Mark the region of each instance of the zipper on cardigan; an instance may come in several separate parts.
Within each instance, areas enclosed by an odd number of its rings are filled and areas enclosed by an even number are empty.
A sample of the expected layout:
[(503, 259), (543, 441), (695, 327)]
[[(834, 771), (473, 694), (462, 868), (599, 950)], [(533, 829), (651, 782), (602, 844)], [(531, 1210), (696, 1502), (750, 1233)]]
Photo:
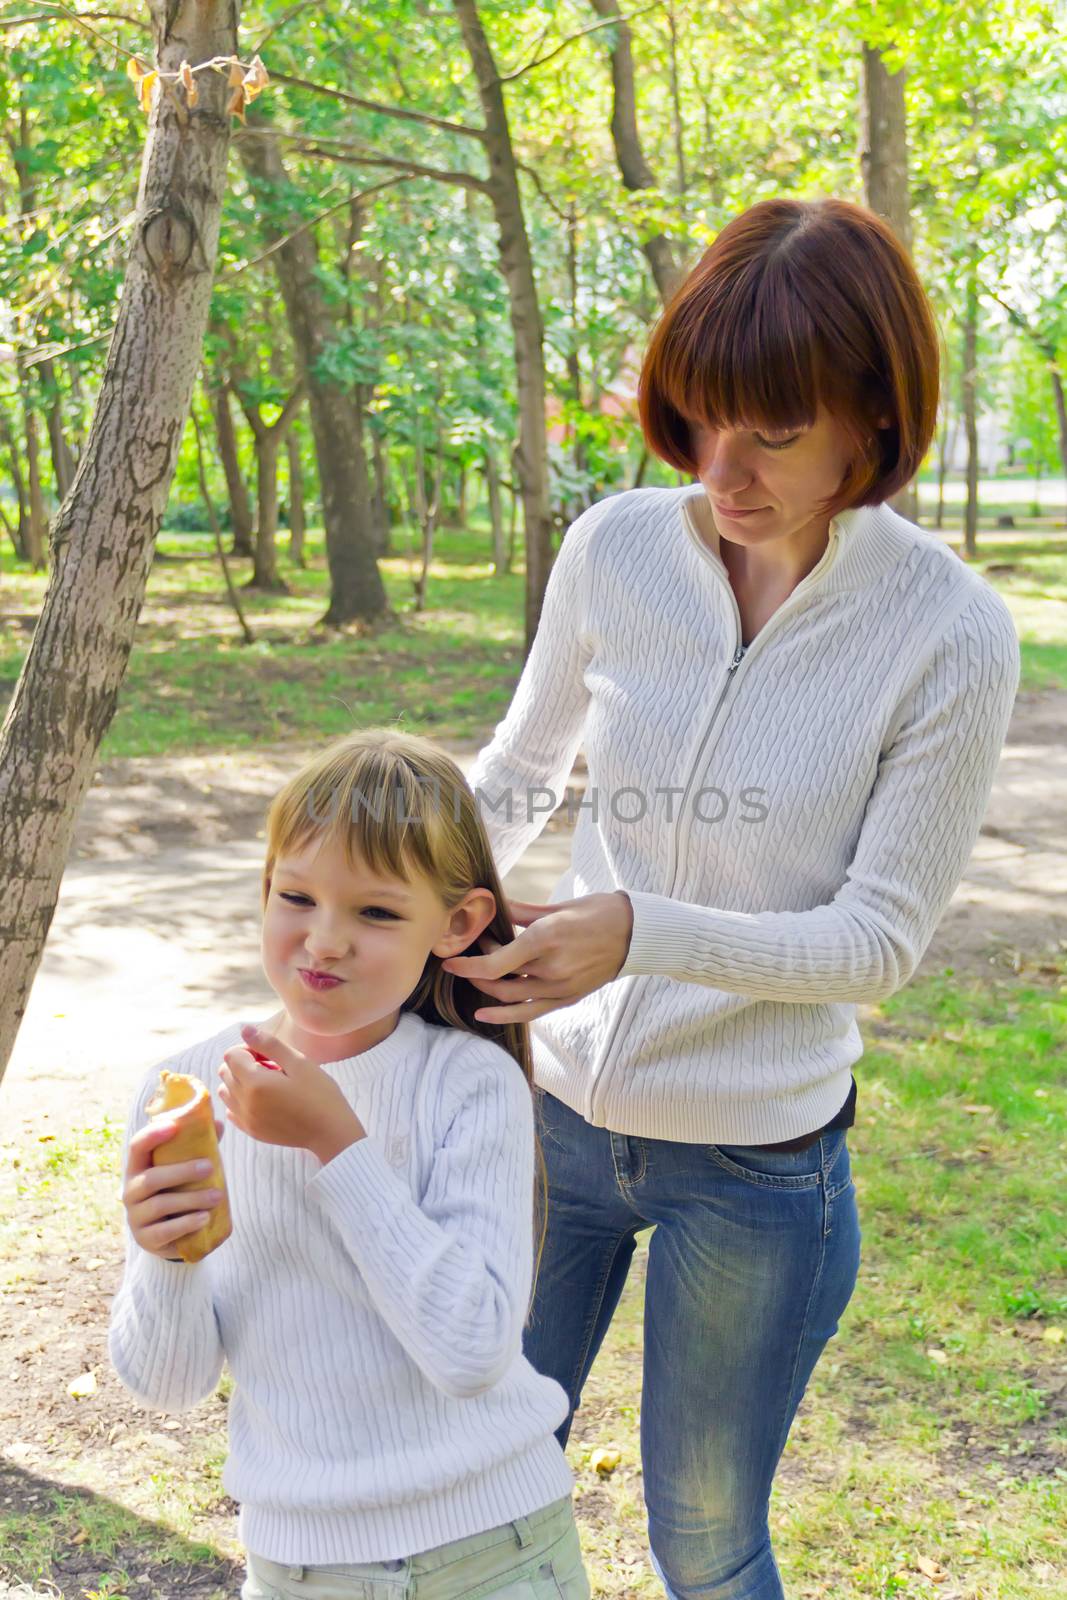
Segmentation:
[[(726, 677), (717, 700), (692, 768), (679, 812), (679, 823), (710, 738), (715, 728), (720, 708), (747, 649), (740, 637), (740, 616), (737, 612), (738, 642), (733, 656), (726, 669)], [(618, 1035), (626, 1019), (633, 996), (632, 984), (611, 1031), (609, 1046)], [(593, 1074), (590, 1085), (588, 1113), (592, 1118), (598, 1085), (602, 1086), (602, 1074)], [(677, 873), (677, 863), (676, 859), (674, 877)]]
[[(743, 644), (740, 612), (734, 592), (728, 579), (717, 574), (726, 591), (734, 612), (737, 642), (734, 654), (726, 670), (726, 679), (715, 705), (697, 754), (679, 813), (675, 839), (675, 857), (668, 897), (676, 891), (681, 855), (679, 844), (685, 804), (716, 726), (722, 705), (748, 647)], [(809, 591), (813, 580), (825, 575), (826, 566), (832, 566), (838, 555), (840, 542), (840, 529), (831, 523), (832, 533), (827, 550), (814, 569), (792, 592), (759, 631), (753, 644), (765, 643), (768, 635)], [(627, 1020), (636, 985), (632, 982), (600, 1055), (600, 1065), (607, 1061), (612, 1047)], [(590, 1081), (587, 1120), (593, 1121), (597, 1097), (603, 1097), (605, 1073), (595, 1069)]]

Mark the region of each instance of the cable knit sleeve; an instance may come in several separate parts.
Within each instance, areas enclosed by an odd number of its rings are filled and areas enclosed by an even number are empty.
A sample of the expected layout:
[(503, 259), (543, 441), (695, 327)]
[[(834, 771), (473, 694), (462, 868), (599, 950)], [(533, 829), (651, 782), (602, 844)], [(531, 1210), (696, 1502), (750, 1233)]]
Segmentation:
[(588, 508), (568, 529), (550, 574), (537, 633), (505, 718), (496, 726), (491, 742), (480, 752), (467, 778), (475, 791), (501, 876), (506, 874), (541, 831), (560, 800), (580, 743), (589, 697), (582, 673), (589, 654), (584, 633), (587, 555), (590, 538), (617, 497), (609, 497)]
[[(126, 1224), (126, 1265), (120, 1288), (112, 1304), (109, 1333), (109, 1352), (113, 1367), (125, 1387), (144, 1404), (165, 1412), (189, 1409), (214, 1392), (222, 1370), (224, 1354), (209, 1284), (209, 1267), (203, 1262), (192, 1265), (160, 1259), (139, 1248)], [(130, 1139), (148, 1120), (146, 1105), (158, 1086), (160, 1070), (193, 1072), (187, 1053), (166, 1060), (147, 1074), (135, 1098), (127, 1126), (122, 1161), (124, 1175)]]
[(492, 1042), (468, 1036), (447, 1063), (446, 1090), (450, 1097), (425, 1194), (416, 1200), (407, 1181), (388, 1164), (380, 1140), (369, 1134), (326, 1164), (308, 1181), (307, 1194), (325, 1210), (364, 1280), (378, 1313), (424, 1375), (452, 1398), (473, 1398), (499, 1382), (521, 1350), (521, 1333), (532, 1283), (533, 1247), (534, 1112), (530, 1089), (514, 1058)]
[(675, 901), (655, 894), (633, 892), (634, 924), (629, 953), (619, 975), (660, 974), (770, 1001), (879, 1001), (899, 989), (913, 974), (956, 887), (978, 835), (1011, 714), (1020, 672), (1019, 644), (1009, 610), (997, 593), (984, 582), (944, 633), (917, 682), (907, 692), (890, 727), (853, 856), (843, 884), (828, 904), (797, 912), (738, 913)]

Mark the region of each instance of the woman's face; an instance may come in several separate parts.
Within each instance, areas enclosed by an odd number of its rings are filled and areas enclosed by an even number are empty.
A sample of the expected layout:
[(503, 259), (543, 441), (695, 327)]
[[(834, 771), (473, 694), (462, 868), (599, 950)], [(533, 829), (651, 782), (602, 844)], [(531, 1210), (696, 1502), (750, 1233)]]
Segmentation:
[(820, 406), (814, 425), (806, 429), (767, 433), (752, 429), (711, 429), (705, 426), (693, 427), (692, 443), (696, 454), (698, 476), (710, 501), (717, 532), (725, 539), (752, 547), (829, 525), (829, 519), (818, 507), (837, 493), (854, 454), (843, 427)]

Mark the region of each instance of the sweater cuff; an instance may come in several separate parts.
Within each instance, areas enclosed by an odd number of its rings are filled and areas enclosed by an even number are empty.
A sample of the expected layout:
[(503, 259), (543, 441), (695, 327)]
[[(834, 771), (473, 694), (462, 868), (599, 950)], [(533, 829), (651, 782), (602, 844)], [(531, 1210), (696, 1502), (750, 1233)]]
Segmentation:
[(708, 924), (718, 914), (710, 908), (698, 907), (660, 895), (626, 890), (633, 909), (633, 924), (628, 955), (617, 977), (645, 975), (671, 976), (684, 980), (699, 967), (701, 953), (705, 957), (714, 935)]
[(317, 1195), (329, 1206), (339, 1205), (349, 1214), (354, 1209), (366, 1215), (378, 1212), (394, 1214), (398, 1202), (411, 1202), (411, 1191), (386, 1159), (382, 1141), (370, 1133), (349, 1145), (308, 1180), (307, 1191)]
[(202, 1263), (189, 1263), (165, 1260), (137, 1247), (134, 1281), (138, 1292), (146, 1291), (152, 1302), (170, 1309), (192, 1305), (200, 1298), (210, 1299), (210, 1288), (207, 1274), (199, 1270)]

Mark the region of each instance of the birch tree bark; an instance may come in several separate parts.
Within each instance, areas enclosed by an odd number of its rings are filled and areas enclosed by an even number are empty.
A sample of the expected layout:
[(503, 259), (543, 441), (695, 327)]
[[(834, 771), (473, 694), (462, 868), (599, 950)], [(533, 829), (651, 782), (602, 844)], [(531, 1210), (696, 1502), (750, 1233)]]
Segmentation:
[[(123, 293), (95, 412), (70, 492), (57, 513), (52, 533), (53, 562), (42, 614), (0, 735), (0, 1076), (6, 1068), (51, 923), (78, 807), (92, 779), (96, 752), (115, 711), (201, 358), (212, 287), (230, 131), (226, 74), (207, 70), (196, 75), (199, 103), (188, 108), (182, 86), (155, 82)], [(238, 0), (149, 0), (158, 67), (167, 72), (237, 52)]]

